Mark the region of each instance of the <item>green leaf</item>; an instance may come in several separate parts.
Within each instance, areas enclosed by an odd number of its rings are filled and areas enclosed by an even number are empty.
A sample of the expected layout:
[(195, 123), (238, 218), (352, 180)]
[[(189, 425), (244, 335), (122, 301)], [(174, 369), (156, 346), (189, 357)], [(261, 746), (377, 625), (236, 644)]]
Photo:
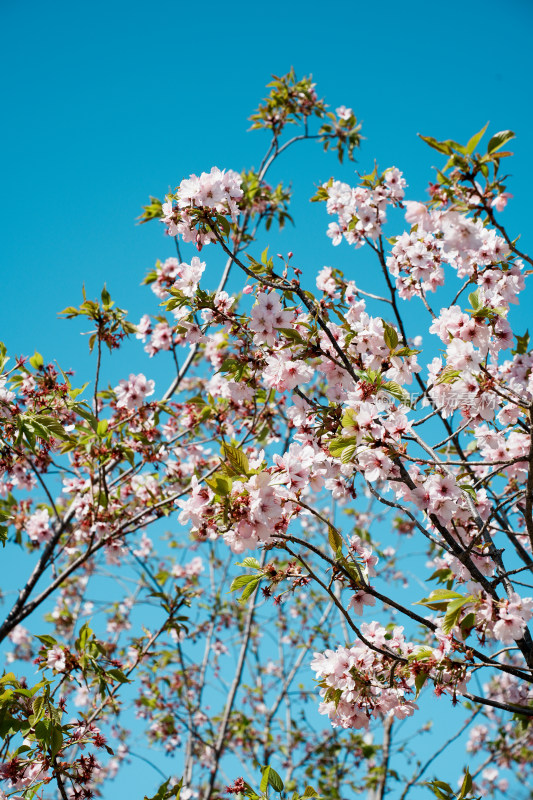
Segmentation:
[(51, 636), (49, 635), (36, 635), (36, 638), (40, 640), (43, 644), (49, 647), (52, 647), (57, 644), (57, 640)]
[(435, 571), (427, 580), (431, 581), (432, 580), (436, 580), (440, 583), (447, 583), (451, 580), (453, 580), (453, 572), (448, 568), (443, 568)]
[(130, 464), (133, 467), (135, 463), (135, 452), (131, 449), (126, 447), (122, 447), (122, 452), (124, 456)]
[(105, 282), (104, 285), (101, 295), (101, 300), (104, 307), (109, 307), (112, 303), (110, 295), (108, 291), (107, 290)]
[(461, 374), (461, 370), (456, 370), (448, 366), (446, 366), (439, 377), (435, 382), (435, 385), (444, 384), (454, 383)]
[(512, 351), (514, 355), (515, 354), (526, 354), (528, 351), (530, 337), (527, 329), (525, 334), (521, 336), (516, 334), (515, 333), (515, 337), (517, 341), (516, 348)]
[(98, 420), (91, 411), (86, 408), (83, 403), (77, 403), (73, 405), (73, 410), (80, 416), (87, 421), (92, 429), (96, 432), (98, 424)]
[(102, 437), (107, 433), (109, 422), (107, 419), (103, 419), (98, 422), (96, 431), (97, 435)]
[(458, 795), (459, 800), (464, 800), (469, 792), (471, 791), (473, 782), (467, 766), (464, 779), (461, 788), (459, 796)]
[(76, 642), (76, 648), (79, 652), (85, 650), (88, 640), (92, 637), (93, 631), (89, 626), (87, 622), (85, 622), (80, 629), (77, 641)]
[(342, 556), (341, 552), (337, 551), (336, 557), (339, 564), (350, 577), (356, 586), (366, 586), (366, 583), (362, 568), (360, 564), (353, 560), (349, 560)]
[(73, 400), (75, 400), (79, 395), (83, 393), (83, 392), (89, 384), (89, 382), (85, 382), (81, 388), (77, 388), (71, 389), (69, 391), (69, 397)]
[(442, 627), (443, 632), (446, 634), (450, 633), (457, 623), (463, 606), (472, 600), (471, 596), (458, 598), (449, 602), (447, 608)]
[(476, 623), (476, 618), (474, 613), (470, 612), (461, 620), (460, 627), (464, 634), (465, 633), (474, 627)]
[(473, 310), (477, 311), (481, 308), (480, 291), (478, 288), (476, 291), (469, 294), (468, 299), (471, 305)]
[(396, 349), (393, 354), (395, 356), (401, 356), (406, 357), (419, 354), (422, 350), (405, 347), (401, 347), (403, 348)]
[(51, 728), (50, 737), (50, 746), (52, 760), (58, 754), (61, 749), (63, 745), (63, 735), (61, 727), (55, 725)]
[(449, 784), (439, 781), (434, 781), (430, 782), (426, 782), (422, 784), (427, 786), (432, 789), (435, 796), (440, 800), (453, 800), (455, 797), (455, 795)]
[(473, 153), (479, 142), (483, 136), (487, 129), (489, 123), (487, 122), (485, 126), (476, 134), (471, 138), (467, 144), (466, 148), (467, 154)]
[(224, 443), (223, 446), (223, 453), (225, 458), (228, 463), (225, 464), (226, 469), (230, 467), (234, 474), (248, 477), (250, 467), (248, 459), (245, 453), (241, 450), (231, 445)]
[(159, 787), (155, 795), (149, 798), (145, 795), (144, 800), (170, 800), (170, 798), (179, 798), (183, 780), (181, 780), (174, 786), (170, 788), (170, 778), (163, 782)]
[(252, 557), (247, 557), (237, 565), (240, 566), (253, 569), (261, 569), (260, 562), (256, 559)]
[(240, 370), (243, 366), (241, 363), (233, 358), (226, 358), (222, 363), (218, 371), (222, 373), (235, 373)]
[(121, 670), (117, 668), (112, 669), (108, 670), (107, 669), (106, 674), (111, 676), (113, 679), (122, 684), (126, 683), (130, 683), (131, 681)]
[(32, 710), (34, 717), (34, 724), (38, 722), (44, 714), (46, 706), (44, 696), (35, 697), (32, 703)]
[(418, 134), (419, 137), (431, 147), (439, 152), (449, 155), (453, 153), (452, 147), (446, 142), (439, 142), (434, 138), (425, 136)]
[(340, 437), (335, 437), (327, 443), (329, 451), (332, 456), (337, 458), (341, 457), (344, 450), (349, 446), (356, 445), (357, 441), (356, 437), (350, 436)]
[(320, 796), (312, 786), (307, 786), (302, 796), (302, 797), (307, 798), (320, 797)]
[(279, 774), (272, 768), (272, 767), (268, 766), (264, 768), (263, 776), (263, 780), (261, 782), (261, 791), (264, 791), (263, 786), (263, 781), (266, 774), (267, 777), (267, 782), (276, 792), (281, 793), (284, 789), (284, 784)]
[(9, 360), (7, 357), (7, 349), (5, 343), (0, 341), (0, 371), (4, 366), (7, 360)]
[(38, 741), (43, 743), (45, 747), (49, 745), (51, 740), (52, 721), (48, 718), (44, 718), (35, 724), (34, 729), (35, 733), (35, 737)]
[(463, 491), (467, 493), (474, 501), (477, 501), (477, 495), (475, 489), (471, 486), (467, 484), (459, 484), (459, 488)]
[(505, 130), (497, 133), (490, 139), (488, 146), (487, 152), (491, 154), (495, 152), (505, 145), (508, 141), (515, 137), (515, 133), (509, 130)]
[(348, 408), (343, 414), (341, 420), (341, 424), (343, 428), (349, 428), (355, 426), (357, 423), (356, 411), (352, 408)]
[(336, 528), (329, 524), (328, 531), (328, 542), (335, 555), (340, 548), (342, 548), (343, 543), (342, 538)]
[(400, 401), (405, 404), (409, 404), (411, 399), (409, 393), (402, 387), (396, 382), (391, 381), (383, 383), (383, 389)]
[(239, 602), (244, 603), (253, 593), (264, 576), (255, 574), (257, 575), (244, 575), (234, 578), (230, 586), (230, 592), (237, 591), (243, 589)]
[(398, 334), (395, 328), (382, 320), (384, 328), (384, 340), (387, 347), (392, 351), (395, 349), (399, 341)]
[(434, 610), (445, 610), (450, 600), (462, 598), (464, 597), (458, 593), (451, 590), (443, 589), (437, 589), (432, 591), (428, 598), (424, 598), (421, 600), (414, 603), (414, 605), (421, 605), (426, 606)]
[(423, 661), (434, 656), (433, 650), (429, 647), (423, 646), (419, 646), (415, 651), (408, 656), (408, 662), (419, 661)]
[(62, 424), (54, 417), (42, 414), (38, 414), (33, 417), (33, 421), (40, 425), (49, 432), (49, 434), (56, 438), (65, 439), (69, 438)]
[(245, 603), (254, 592), (259, 584), (261, 580), (261, 576), (249, 576), (253, 578), (244, 589), (239, 600), (240, 603)]
[(262, 773), (262, 778), (260, 784), (260, 792), (265, 793), (267, 789), (268, 785), (268, 780), (270, 769), (269, 765), (263, 768)]
[(216, 495), (222, 496), (226, 496), (231, 492), (232, 486), (232, 481), (229, 476), (222, 472), (216, 472), (209, 478), (205, 478), (205, 483), (214, 491)]
[(150, 204), (142, 207), (144, 209), (142, 214), (138, 218), (138, 224), (142, 224), (147, 222), (153, 219), (159, 218), (163, 216), (162, 206), (162, 202), (157, 198), (150, 196)]
[(300, 333), (296, 330), (292, 328), (285, 328), (283, 327), (278, 329), (285, 337), (293, 342), (300, 344), (305, 344), (305, 340)]
[(236, 591), (243, 588), (247, 586), (250, 582), (257, 581), (257, 575), (242, 575), (233, 579), (230, 588), (230, 592)]
[(357, 448), (357, 444), (351, 444), (344, 448), (343, 452), (342, 450), (341, 460), (343, 464), (349, 463), (353, 458)]
[(428, 677), (428, 673), (424, 671), (418, 673), (415, 677), (415, 686), (416, 690), (415, 699), (417, 699)]
[(34, 354), (29, 360), (30, 365), (35, 369), (38, 369), (43, 366), (44, 362), (42, 355), (36, 351), (35, 350)]

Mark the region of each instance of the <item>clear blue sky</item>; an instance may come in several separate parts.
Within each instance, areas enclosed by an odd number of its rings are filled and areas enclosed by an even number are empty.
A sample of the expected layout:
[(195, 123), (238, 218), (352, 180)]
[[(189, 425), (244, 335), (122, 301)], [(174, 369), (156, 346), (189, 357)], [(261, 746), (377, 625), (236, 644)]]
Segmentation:
[[(319, 93), (334, 108), (342, 103), (354, 108), (367, 138), (358, 157), (361, 170), (371, 169), (375, 157), (383, 168), (393, 164), (405, 170), (411, 199), (422, 199), (432, 164), (440, 164), (439, 157), (416, 138), (417, 132), (463, 141), (490, 120), (492, 132), (509, 128), (516, 132), (510, 191), (515, 195), (507, 213), (513, 235), (521, 231), (528, 244), (532, 131), (533, 125), (531, 47), (533, 4), (528, 0), (430, 2), (426, 0), (322, 3), (315, 0), (286, 2), (162, 2), (155, 4), (118, 0), (85, 2), (0, 0), (0, 48), (3, 118), (1, 129), (2, 324), (0, 336), (16, 354), (40, 351), (66, 368), (84, 363), (86, 343), (70, 333), (76, 328), (57, 318), (57, 311), (79, 301), (82, 282), (94, 296), (106, 281), (115, 299), (137, 320), (146, 311), (157, 313), (151, 294), (138, 285), (156, 258), (173, 254), (171, 243), (163, 239), (160, 225), (135, 226), (134, 221), (149, 194), (161, 196), (187, 174), (216, 166), (238, 169), (258, 163), (266, 141), (261, 134), (246, 133), (248, 115), (256, 107), (271, 73), (285, 73), (292, 64), (299, 75), (313, 73)], [(354, 167), (339, 165), (308, 142), (292, 163), (298, 227), (294, 242), (290, 231), (283, 238), (285, 250), (294, 249), (301, 265), (312, 270), (355, 258), (344, 249), (333, 250), (324, 234), (328, 222), (323, 209), (306, 205), (316, 183), (333, 175), (350, 181)], [(140, 367), (123, 359), (117, 379)], [(141, 367), (152, 375), (165, 370), (155, 361)], [(206, 260), (217, 259), (211, 248), (204, 251)], [(320, 219), (318, 236), (309, 222)]]

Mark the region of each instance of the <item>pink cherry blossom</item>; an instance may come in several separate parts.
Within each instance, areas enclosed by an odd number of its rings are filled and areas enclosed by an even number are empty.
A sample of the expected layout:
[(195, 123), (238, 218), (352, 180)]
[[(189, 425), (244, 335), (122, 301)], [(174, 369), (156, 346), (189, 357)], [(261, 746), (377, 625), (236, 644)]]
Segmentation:
[(147, 380), (143, 373), (136, 375), (131, 373), (128, 380), (121, 380), (115, 390), (117, 397), (117, 407), (132, 410), (143, 405), (145, 398), (151, 396), (154, 392), (155, 388), (155, 384), (153, 380)]

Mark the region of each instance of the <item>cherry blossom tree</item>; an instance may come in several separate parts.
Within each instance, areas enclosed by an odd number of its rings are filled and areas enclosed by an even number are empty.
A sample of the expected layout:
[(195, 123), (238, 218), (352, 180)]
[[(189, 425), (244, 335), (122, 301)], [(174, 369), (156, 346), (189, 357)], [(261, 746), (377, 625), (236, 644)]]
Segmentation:
[[(533, 532), (532, 363), (528, 333), (513, 332), (511, 306), (518, 304), (533, 262), (502, 222), (510, 194), (501, 167), (512, 132), (478, 133), (466, 144), (421, 137), (443, 159), (426, 201), (408, 199), (407, 177), (394, 165), (358, 176), (353, 185), (332, 178), (318, 185), (313, 201), (324, 207), (324, 230), (311, 232), (374, 262), (360, 277), (329, 266), (314, 274), (292, 256), (257, 247), (290, 220), (290, 188), (267, 183), (282, 153), (310, 140), (352, 160), (362, 138), (355, 113), (344, 105), (330, 112), (309, 77), (298, 81), (293, 71), (272, 81), (269, 95), (251, 118), (252, 128), (266, 131), (270, 142), (257, 170), (217, 169), (184, 178), (162, 201), (152, 197), (139, 221), (158, 220), (177, 254), (158, 262), (143, 280), (156, 297), (138, 322), (132, 322), (104, 288), (99, 301), (86, 298), (61, 313), (88, 326), (95, 377), (83, 386), (39, 354), (10, 360), (2, 346), (0, 389), (2, 542), (17, 555), (17, 592), (0, 625), (8, 665), (0, 682), (3, 798), (88, 798), (103, 795), (119, 769), (142, 769), (138, 797), (152, 793), (157, 765), (139, 739), (177, 758), (161, 776), (154, 798), (284, 797), (408, 797), (469, 798), (494, 796), (532, 780), (533, 644), (528, 624), (533, 616)], [(136, 369), (103, 386), (104, 357), (131, 339), (172, 366), (172, 378), (164, 388)], [(440, 758), (462, 740), (467, 759), (443, 772)], [(447, 718), (453, 729), (429, 732), (428, 715)], [(224, 255), (225, 265), (213, 281), (208, 259)]]

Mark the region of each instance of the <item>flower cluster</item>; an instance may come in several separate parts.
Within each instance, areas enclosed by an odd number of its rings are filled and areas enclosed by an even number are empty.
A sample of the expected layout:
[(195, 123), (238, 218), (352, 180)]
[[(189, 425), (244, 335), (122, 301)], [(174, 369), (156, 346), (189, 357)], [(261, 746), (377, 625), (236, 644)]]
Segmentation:
[(233, 170), (226, 171), (213, 167), (209, 173), (204, 172), (199, 176), (193, 174), (187, 179), (182, 180), (175, 194), (167, 196), (166, 201), (163, 205), (163, 221), (166, 225), (168, 234), (182, 238), (184, 242), (194, 242), (199, 249), (217, 238), (211, 230), (197, 231), (191, 211), (198, 209), (223, 215), (229, 215), (234, 222), (239, 212), (239, 202), (242, 198), (241, 176)]
[(329, 716), (333, 727), (352, 728), (367, 728), (372, 717), (378, 715), (385, 716), (391, 713), (399, 720), (411, 716), (417, 707), (414, 702), (405, 698), (413, 693), (414, 681), (411, 676), (405, 676), (400, 668), (392, 671), (395, 655), (407, 659), (414, 651), (414, 646), (405, 640), (402, 627), (395, 627), (391, 635), (376, 622), (362, 624), (361, 633), (365, 640), (350, 647), (339, 647), (336, 651), (328, 650), (324, 653), (315, 653), (311, 666), (321, 687), (320, 694), (323, 699), (319, 707), (319, 713)]
[(368, 240), (377, 241), (387, 220), (386, 209), (389, 204), (396, 205), (403, 199), (406, 183), (401, 172), (395, 168), (390, 168), (384, 172), (376, 186), (361, 186), (354, 188), (340, 181), (331, 181), (323, 185), (322, 189), (327, 199), (327, 212), (331, 215), (337, 215), (338, 221), (329, 224), (328, 235), (332, 240), (334, 245), (339, 245), (343, 238), (350, 244), (360, 247)]
[(145, 374), (130, 374), (129, 380), (121, 380), (115, 390), (117, 401), (117, 408), (123, 408), (128, 410), (132, 410), (140, 407), (145, 402), (145, 398), (151, 396), (154, 392), (155, 388), (155, 384), (153, 380), (146, 379)]

